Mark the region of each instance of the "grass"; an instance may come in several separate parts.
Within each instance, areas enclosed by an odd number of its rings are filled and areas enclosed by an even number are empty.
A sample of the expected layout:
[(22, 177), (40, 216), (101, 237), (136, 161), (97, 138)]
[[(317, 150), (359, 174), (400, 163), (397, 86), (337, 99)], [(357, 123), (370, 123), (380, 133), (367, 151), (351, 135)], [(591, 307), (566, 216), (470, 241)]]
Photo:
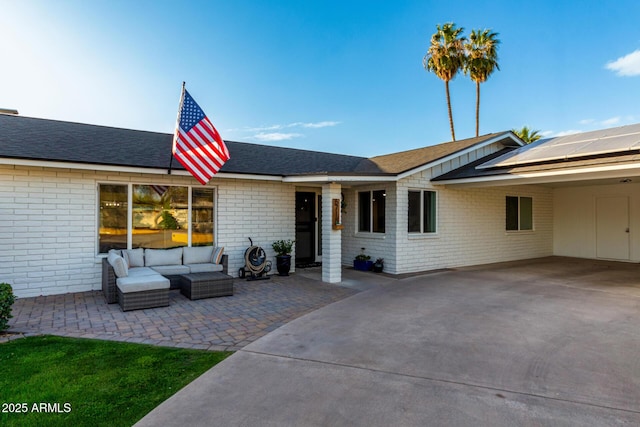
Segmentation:
[[(231, 353), (157, 347), (139, 344), (48, 336), (20, 338), (0, 345), (0, 426), (131, 426), (158, 405), (204, 372), (230, 355)], [(15, 404), (21, 405), (27, 413), (16, 413)], [(49, 412), (36, 412), (38, 408)]]

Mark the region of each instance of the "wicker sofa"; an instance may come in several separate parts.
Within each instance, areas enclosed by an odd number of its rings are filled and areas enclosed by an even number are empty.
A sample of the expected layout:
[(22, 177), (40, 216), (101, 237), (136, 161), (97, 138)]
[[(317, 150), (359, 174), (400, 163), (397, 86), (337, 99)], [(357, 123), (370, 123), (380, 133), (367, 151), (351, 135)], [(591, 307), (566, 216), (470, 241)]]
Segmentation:
[(170, 249), (155, 249), (111, 250), (106, 258), (102, 262), (102, 288), (107, 303), (119, 303), (123, 311), (164, 306), (169, 305), (169, 290), (180, 288), (183, 275), (195, 273), (205, 273), (218, 272), (226, 274), (228, 269), (228, 256), (223, 254), (223, 248), (205, 247), (181, 247)]

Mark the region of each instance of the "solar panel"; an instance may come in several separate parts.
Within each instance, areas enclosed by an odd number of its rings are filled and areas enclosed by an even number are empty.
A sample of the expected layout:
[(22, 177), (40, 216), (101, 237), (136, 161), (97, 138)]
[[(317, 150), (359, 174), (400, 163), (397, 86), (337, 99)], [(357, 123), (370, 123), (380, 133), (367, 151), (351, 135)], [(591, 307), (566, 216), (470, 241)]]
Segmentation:
[(477, 169), (483, 169), (544, 162), (605, 154), (610, 154), (636, 150), (640, 150), (640, 123), (621, 127), (564, 136), (531, 144), (517, 149), (477, 166)]

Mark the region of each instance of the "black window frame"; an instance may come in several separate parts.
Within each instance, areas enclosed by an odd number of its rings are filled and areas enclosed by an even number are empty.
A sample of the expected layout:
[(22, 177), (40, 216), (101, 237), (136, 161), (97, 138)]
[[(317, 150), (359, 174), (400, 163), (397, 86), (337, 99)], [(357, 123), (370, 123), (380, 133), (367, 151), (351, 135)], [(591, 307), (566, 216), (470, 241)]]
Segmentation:
[(382, 234), (386, 233), (386, 189), (376, 190), (358, 191), (358, 232), (363, 233), (369, 233)]
[[(437, 220), (438, 216), (437, 209), (438, 201), (437, 191), (433, 190), (419, 190), (409, 189), (407, 195), (408, 206), (407, 227), (407, 232), (411, 234), (436, 234), (438, 230)], [(412, 198), (414, 199), (412, 203)]]
[[(505, 229), (507, 232), (528, 231), (534, 231), (534, 226), (533, 201), (533, 197), (529, 196), (515, 196), (507, 195), (505, 198)], [(525, 213), (523, 217), (523, 210), (526, 209), (530, 211)]]

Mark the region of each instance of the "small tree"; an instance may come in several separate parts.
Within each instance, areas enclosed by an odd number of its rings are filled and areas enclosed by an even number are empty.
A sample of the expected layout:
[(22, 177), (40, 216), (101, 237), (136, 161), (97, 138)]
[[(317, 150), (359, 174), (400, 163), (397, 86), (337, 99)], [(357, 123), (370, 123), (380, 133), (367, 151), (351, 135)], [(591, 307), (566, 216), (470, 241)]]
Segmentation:
[(524, 126), (520, 129), (512, 129), (512, 132), (516, 134), (521, 140), (527, 144), (529, 144), (538, 140), (542, 137), (539, 133), (539, 130), (531, 130), (528, 126)]
[(15, 301), (15, 297), (13, 293), (12, 287), (7, 283), (0, 283), (0, 332), (8, 328), (8, 320), (13, 317), (11, 314), (12, 306)]

